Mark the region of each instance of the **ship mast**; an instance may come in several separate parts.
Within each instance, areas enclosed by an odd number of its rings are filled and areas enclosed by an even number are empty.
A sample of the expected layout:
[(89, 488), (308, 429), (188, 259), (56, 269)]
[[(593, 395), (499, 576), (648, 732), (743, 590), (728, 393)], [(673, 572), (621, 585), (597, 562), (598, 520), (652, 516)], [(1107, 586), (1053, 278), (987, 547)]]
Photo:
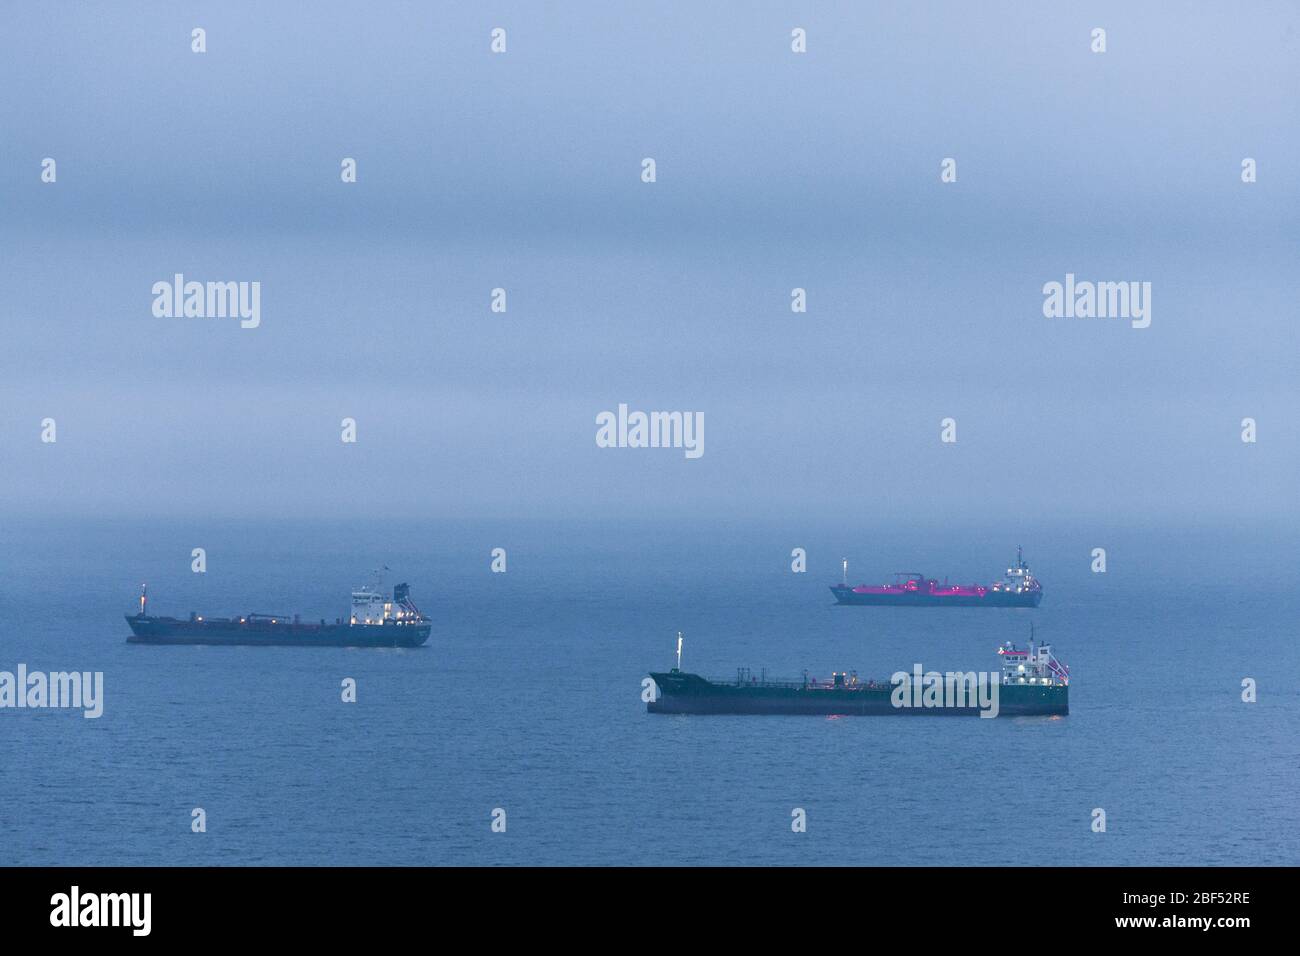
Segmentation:
[(681, 660), (683, 639), (682, 632), (679, 631), (677, 635), (677, 646), (676, 650), (677, 666), (676, 670), (681, 671)]
[(848, 562), (846, 557), (842, 561), (842, 572), (843, 576), (842, 578), (843, 586), (847, 588), (847, 566)]

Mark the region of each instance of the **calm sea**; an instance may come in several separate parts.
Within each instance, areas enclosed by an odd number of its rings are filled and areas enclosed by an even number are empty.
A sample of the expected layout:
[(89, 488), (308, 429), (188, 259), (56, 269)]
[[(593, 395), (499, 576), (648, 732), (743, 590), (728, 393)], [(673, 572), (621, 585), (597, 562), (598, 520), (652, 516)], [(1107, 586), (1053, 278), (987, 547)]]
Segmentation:
[[(104, 671), (105, 715), (89, 721), (76, 712), (0, 710), (0, 864), (1300, 864), (1300, 663), (1295, 535), (1269, 528), (862, 528), (660, 522), (237, 523), (204, 521), (5, 523), (0, 538), (6, 573), (0, 595), (0, 669)], [(685, 632), (684, 668), (712, 676), (733, 676), (738, 665), (784, 677), (849, 669), (880, 678), (904, 668), (996, 670), (998, 642), (1028, 638), (1030, 621), (1072, 670), (1071, 714), (1064, 718), (932, 720), (648, 716), (639, 695), (646, 670), (671, 666), (677, 630)], [(155, 613), (293, 613), (332, 619), (344, 613), (349, 589), (385, 563), (436, 623), (431, 642), (419, 650), (154, 647), (127, 645), (124, 620), (146, 580)], [(1020, 545), (1047, 590), (1039, 610), (835, 608), (828, 589), (847, 555), (854, 583), (912, 569), (965, 582), (994, 580)], [(791, 548), (808, 549), (808, 573), (790, 573)], [(191, 548), (207, 549), (207, 574), (190, 573)], [(491, 548), (507, 549), (507, 573), (489, 572)], [(1090, 572), (1092, 548), (1107, 548), (1107, 573)], [(193, 808), (206, 810), (207, 833), (190, 832)], [(357, 681), (357, 703), (341, 702), (341, 681)], [(1245, 677), (1258, 682), (1258, 702), (1240, 700)], [(806, 810), (807, 832), (791, 832), (792, 809)], [(491, 832), (493, 809), (506, 810), (506, 833)], [(1093, 808), (1106, 811), (1106, 833), (1092, 832)]]

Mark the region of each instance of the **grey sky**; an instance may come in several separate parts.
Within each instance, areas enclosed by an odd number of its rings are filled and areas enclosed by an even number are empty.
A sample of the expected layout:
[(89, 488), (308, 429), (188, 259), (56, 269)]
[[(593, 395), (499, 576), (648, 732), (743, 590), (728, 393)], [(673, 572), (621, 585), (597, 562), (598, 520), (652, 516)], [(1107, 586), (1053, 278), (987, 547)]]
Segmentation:
[[(6, 511), (329, 515), (362, 501), (392, 513), (562, 516), (613, 513), (890, 517), (1024, 513), (1209, 521), (1296, 516), (1297, 280), (1300, 15), (1291, 4), (1259, 4), (1227, 13), (1182, 5), (977, 5), (672, 4), (617, 10), (607, 5), (316, 4), (310, 13), (232, 2), (208, 9), (128, 3), (111, 16), (81, 4), (28, 5), (9, 13), (0, 42), (0, 278), (4, 283), (0, 437)], [(705, 413), (706, 455), (692, 462), (675, 451), (596, 449), (595, 415), (618, 405)], [(152, 317), (150, 286), (178, 271), (193, 279), (261, 281), (263, 325)], [(1151, 281), (1153, 324), (1043, 318), (1041, 286), (1069, 272), (1082, 279)], [(488, 53), (493, 26), (508, 29), (508, 54)], [(809, 53), (790, 53), (791, 27), (808, 29)], [(359, 183), (339, 182), (342, 157), (358, 159)], [(359, 443), (339, 442), (342, 417), (358, 419)], [(958, 419), (957, 445), (938, 442), (944, 416)], [(494, 286), (508, 289), (509, 313), (488, 311)], [(808, 288), (808, 314), (789, 312), (794, 286)], [(39, 443), (42, 418), (58, 420), (58, 444)], [(956, 157), (959, 182), (940, 184), (939, 162)], [(1242, 444), (1239, 422), (1257, 418), (1260, 442)], [(1242, 157), (1259, 161), (1259, 182), (1240, 182)], [(192, 27), (207, 29), (208, 53), (190, 53)], [(1094, 26), (1107, 28), (1107, 53), (1088, 51)], [(57, 159), (58, 183), (40, 183), (40, 161)], [(659, 182), (639, 182), (644, 156), (656, 158)]]

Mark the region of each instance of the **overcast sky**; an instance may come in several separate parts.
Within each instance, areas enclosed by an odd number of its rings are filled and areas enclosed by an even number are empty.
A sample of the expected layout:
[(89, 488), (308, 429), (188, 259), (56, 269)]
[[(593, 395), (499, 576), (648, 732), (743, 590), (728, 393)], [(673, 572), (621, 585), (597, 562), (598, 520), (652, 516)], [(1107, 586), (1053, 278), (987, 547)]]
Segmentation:
[[(1255, 4), (1229, 16), (1191, 5), (897, 4), (536, 4), (314, 3), (307, 12), (262, 4), (24, 4), (7, 11), (0, 44), (1, 509), (12, 515), (111, 513), (330, 515), (365, 504), (385, 513), (563, 517), (590, 514), (917, 517), (1020, 513), (1225, 521), (1296, 518), (1300, 200), (1300, 14), (1292, 4)], [(179, 273), (196, 280), (261, 282), (261, 324), (153, 316), (151, 285)], [(595, 416), (618, 407), (703, 412), (706, 452), (597, 448)], [(1151, 282), (1151, 324), (1043, 317), (1043, 284), (1078, 280)], [(358, 183), (340, 182), (342, 158), (357, 159)], [(807, 288), (808, 312), (790, 312), (792, 288)], [(808, 53), (790, 52), (792, 28), (806, 28)], [(507, 53), (491, 54), (489, 32), (506, 28)], [(957, 443), (940, 443), (940, 420), (957, 420)], [(507, 313), (489, 311), (492, 288), (507, 289)], [(357, 419), (358, 442), (340, 442), (342, 418)], [(1258, 443), (1240, 441), (1244, 417), (1258, 420)], [(1243, 158), (1258, 161), (1258, 183), (1241, 182)], [(1092, 28), (1106, 28), (1106, 53), (1090, 52)], [(192, 28), (206, 29), (207, 53), (191, 53)], [(642, 158), (656, 159), (658, 182), (641, 182)], [(943, 158), (957, 160), (957, 182), (939, 181)], [(43, 158), (57, 160), (57, 183), (41, 183)], [(39, 441), (45, 417), (57, 421), (57, 443)]]

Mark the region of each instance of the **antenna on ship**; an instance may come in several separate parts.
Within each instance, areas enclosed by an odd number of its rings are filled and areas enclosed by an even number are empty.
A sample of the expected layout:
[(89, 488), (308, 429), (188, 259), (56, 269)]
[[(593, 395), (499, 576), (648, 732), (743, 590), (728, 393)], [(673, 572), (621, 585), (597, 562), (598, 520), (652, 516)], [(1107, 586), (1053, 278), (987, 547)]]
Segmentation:
[(1018, 544), (1017, 551), (1017, 568), (1023, 568), (1024, 566), (1022, 555), (1022, 547)]
[(680, 671), (681, 667), (681, 660), (683, 639), (682, 632), (679, 631), (677, 635), (677, 647), (676, 651), (677, 663), (677, 670)]

